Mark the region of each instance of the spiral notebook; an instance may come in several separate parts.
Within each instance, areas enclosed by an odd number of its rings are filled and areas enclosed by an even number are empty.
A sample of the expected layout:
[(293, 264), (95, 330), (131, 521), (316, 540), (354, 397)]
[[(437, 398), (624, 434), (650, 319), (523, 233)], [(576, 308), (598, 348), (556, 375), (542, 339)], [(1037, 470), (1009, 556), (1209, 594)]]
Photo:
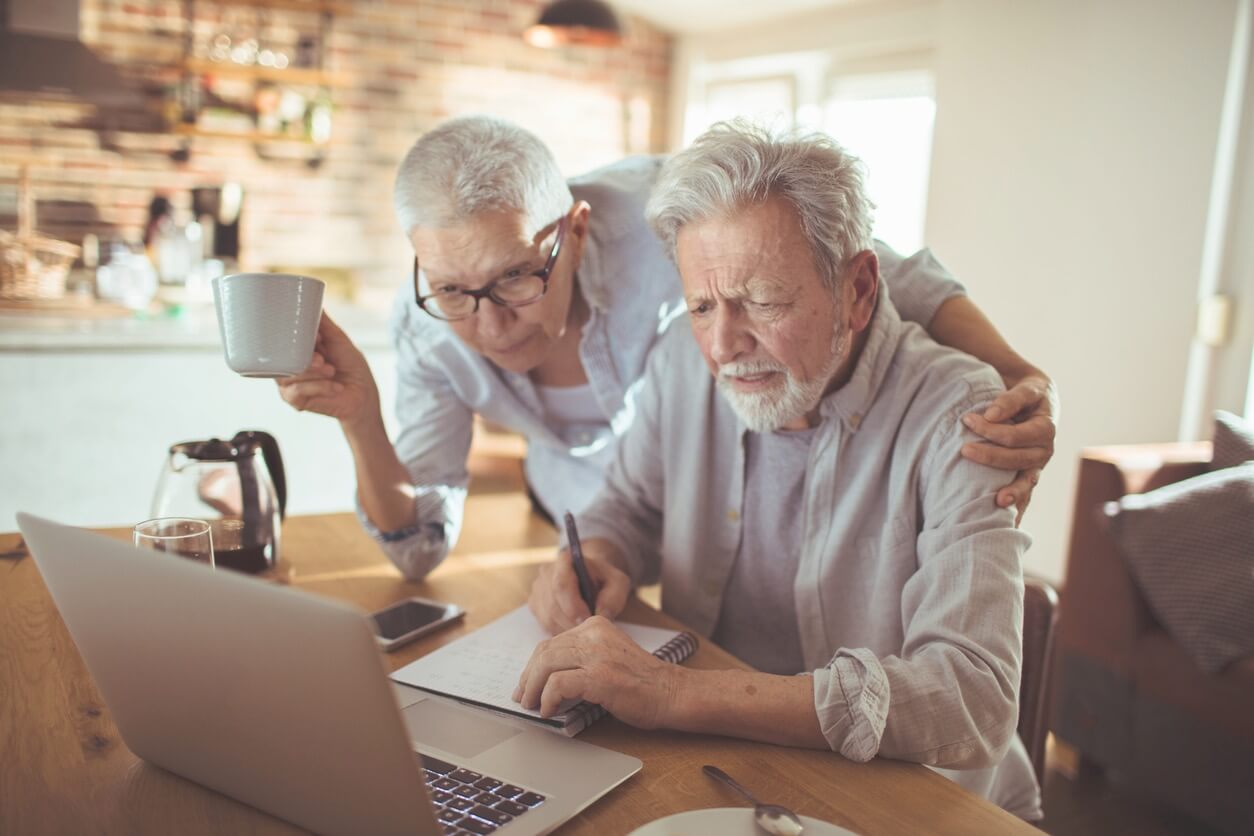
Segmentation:
[[(525, 709), (511, 697), (535, 646), (550, 636), (525, 605), (491, 623), (393, 672), (391, 677), (394, 681), (468, 704), (532, 720), (569, 737), (573, 737), (607, 713), (600, 706), (573, 700), (559, 707), (559, 713), (545, 719), (536, 711)], [(673, 663), (682, 662), (696, 651), (697, 639), (694, 634), (640, 625), (617, 623), (619, 627), (643, 648), (662, 660)]]

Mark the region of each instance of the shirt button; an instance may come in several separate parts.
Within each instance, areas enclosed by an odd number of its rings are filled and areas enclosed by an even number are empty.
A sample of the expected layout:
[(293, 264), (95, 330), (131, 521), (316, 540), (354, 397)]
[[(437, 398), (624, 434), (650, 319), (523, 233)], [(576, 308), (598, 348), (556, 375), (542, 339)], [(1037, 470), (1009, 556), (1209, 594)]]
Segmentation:
[(858, 429), (860, 425), (862, 418), (863, 417), (859, 414), (850, 415), (849, 422), (853, 429)]
[(728, 510), (727, 517), (729, 521), (734, 523), (740, 520), (740, 515), (738, 511), (734, 508)]
[(705, 584), (703, 588), (705, 593), (708, 597), (717, 597), (720, 592), (720, 586), (717, 582), (710, 581)]

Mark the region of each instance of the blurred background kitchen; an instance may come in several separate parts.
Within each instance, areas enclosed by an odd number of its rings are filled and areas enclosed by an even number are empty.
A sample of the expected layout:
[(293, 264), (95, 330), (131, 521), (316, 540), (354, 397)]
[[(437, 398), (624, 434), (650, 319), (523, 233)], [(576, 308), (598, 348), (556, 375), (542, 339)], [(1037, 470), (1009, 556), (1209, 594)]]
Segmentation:
[[(739, 115), (829, 132), (868, 162), (879, 236), (903, 252), (929, 245), (1023, 354), (1055, 377), (1064, 403), (1056, 452), (1027, 516), (1030, 572), (1063, 585), (1080, 449), (1092, 445), (1208, 439), (1212, 409), (1254, 416), (1251, 358), (1254, 336), (1254, 85), (1251, 81), (1251, 0), (615, 0), (610, 4), (575, 0), (0, 0), (0, 518), (10, 529), (18, 507), (81, 524), (128, 524), (144, 516), (169, 444), (262, 428), (278, 436), (287, 461), (291, 513), (347, 510), (354, 487), (350, 457), (332, 421), (288, 409), (268, 382), (238, 379), (223, 364), (207, 286), (214, 276), (237, 271), (299, 271), (328, 281), (328, 307), (366, 351), (390, 405), (394, 360), (385, 315), (413, 257), (390, 208), (394, 166), (415, 137), (450, 116), (482, 111), (512, 119), (542, 136), (571, 176), (631, 154), (675, 151), (717, 119)], [(1143, 797), (1112, 820), (1143, 833), (1190, 829), (1194, 820), (1136, 819)], [(520, 448), (509, 439), (485, 433), (478, 442), (483, 461), (516, 459)], [(547, 25), (560, 8), (586, 16), (576, 31)], [(1061, 832), (1084, 832), (1080, 816)]]
[[(666, 150), (673, 36), (623, 8), (612, 22), (621, 30), (602, 45), (538, 47), (523, 39), (545, 8), (536, 2), (331, 2), (323, 0), (0, 0), (0, 303), (0, 391), (7, 406), (0, 433), (0, 518), (11, 522), (17, 506), (87, 524), (118, 523), (145, 515), (166, 446), (179, 440), (231, 435), (245, 426), (274, 431), (286, 455), (293, 513), (351, 508), (352, 465), (333, 421), (296, 413), (279, 401), (272, 384), (237, 379), (223, 366), (208, 282), (216, 275), (241, 271), (287, 271), (317, 276), (328, 283), (328, 305), (365, 350), (384, 384), (394, 377), (385, 316), (398, 286), (408, 281), (412, 252), (392, 216), (393, 167), (417, 136), (443, 119), (465, 112), (491, 112), (516, 120), (541, 134), (571, 174), (632, 154)], [(532, 38), (553, 37), (554, 30), (532, 29)]]

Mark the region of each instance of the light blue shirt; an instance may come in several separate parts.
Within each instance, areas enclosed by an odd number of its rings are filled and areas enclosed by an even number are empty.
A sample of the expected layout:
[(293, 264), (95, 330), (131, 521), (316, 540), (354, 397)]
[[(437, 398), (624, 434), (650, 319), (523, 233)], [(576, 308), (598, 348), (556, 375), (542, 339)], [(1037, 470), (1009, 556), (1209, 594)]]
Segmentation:
[[(824, 397), (808, 449), (803, 492), (789, 514), (800, 521), (798, 552), (777, 565), (792, 593), (784, 605), (794, 621), (761, 641), (787, 643), (800, 636), (801, 673), (812, 677), (816, 717), (832, 750), (858, 762), (881, 756), (924, 763), (1023, 818), (1040, 818), (1039, 793), (1024, 746), (1016, 734), (1024, 591), (1021, 560), (1030, 538), (1014, 527), (1015, 511), (994, 502), (1005, 474), (962, 458), (960, 447), (979, 438), (960, 422), (965, 413), (981, 410), (1004, 389), (992, 367), (932, 341), (918, 325), (902, 322), (889, 299), (881, 297), (850, 381)], [(753, 499), (745, 479), (749, 432), (717, 388), (686, 321), (679, 320), (652, 351), (645, 376), (631, 397), (638, 414), (620, 443), (603, 489), (577, 520), (584, 541), (603, 537), (620, 548), (637, 586), (660, 581), (662, 609), (705, 636), (732, 618), (753, 619), (752, 612), (730, 612), (727, 605), (754, 606), (734, 589), (735, 563), (743, 542), (762, 537), (744, 530), (751, 520), (773, 532), (791, 519), (764, 520), (745, 504)], [(790, 467), (781, 457), (758, 462), (761, 467)]]
[[(590, 203), (589, 235), (576, 277), (591, 310), (579, 348), (581, 362), (604, 419), (596, 424), (550, 423), (530, 377), (503, 370), (467, 346), (447, 326), (418, 309), (408, 282), (397, 296), (391, 324), (397, 351), (397, 415), (400, 429), (393, 445), (413, 480), (418, 524), (401, 532), (380, 532), (358, 507), (359, 519), (392, 561), (409, 579), (420, 580), (444, 558), (460, 534), (468, 476), (467, 465), (474, 414), (524, 435), (529, 447), (523, 469), (534, 494), (555, 519), (567, 510), (581, 510), (601, 486), (618, 441), (631, 423), (633, 412), (624, 396), (643, 375), (647, 358), (671, 320), (684, 311), (678, 272), (644, 219), (644, 208), (664, 157), (633, 157), (570, 181), (573, 197)], [(905, 260), (883, 244), (876, 244), (882, 272), (906, 318), (927, 324), (945, 300), (965, 291), (926, 250)], [(467, 520), (466, 525), (492, 525), (492, 521)]]

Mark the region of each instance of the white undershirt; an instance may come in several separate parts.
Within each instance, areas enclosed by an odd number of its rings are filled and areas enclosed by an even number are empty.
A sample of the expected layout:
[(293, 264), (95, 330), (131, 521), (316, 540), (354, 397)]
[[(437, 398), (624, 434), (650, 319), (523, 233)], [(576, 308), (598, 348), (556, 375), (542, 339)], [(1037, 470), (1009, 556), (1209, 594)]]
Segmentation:
[(608, 420), (596, 399), (591, 385), (586, 383), (582, 385), (569, 387), (535, 386), (536, 391), (545, 415), (549, 420), (550, 425), (563, 426), (595, 424), (607, 424)]

